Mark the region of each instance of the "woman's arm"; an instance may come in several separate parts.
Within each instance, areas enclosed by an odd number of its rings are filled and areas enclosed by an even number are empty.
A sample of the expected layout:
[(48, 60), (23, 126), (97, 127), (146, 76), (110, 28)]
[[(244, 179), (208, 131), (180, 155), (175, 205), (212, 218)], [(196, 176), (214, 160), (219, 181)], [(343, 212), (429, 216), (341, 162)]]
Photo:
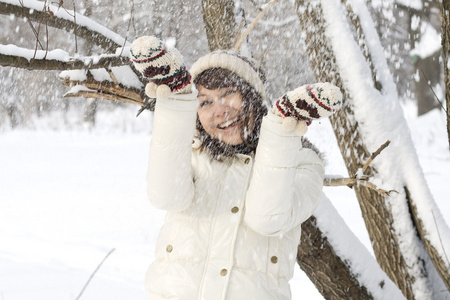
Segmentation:
[(287, 131), (283, 126), (283, 118), (276, 116), (270, 111), (269, 115), (265, 117), (262, 124), (259, 143), (256, 153), (254, 169), (246, 199), (245, 221), (250, 228), (263, 235), (278, 235), (288, 231), (307, 219), (316, 208), (321, 197), (324, 174), (323, 162), (314, 151), (302, 148), (301, 137), (295, 130)]
[(260, 138), (256, 152), (254, 171), (247, 195), (245, 220), (252, 229), (264, 235), (278, 235), (288, 231), (307, 219), (313, 212), (317, 206), (321, 196), (324, 174), (324, 169), (321, 160), (316, 153), (309, 149), (302, 149), (301, 136), (306, 133), (307, 127), (313, 120), (323, 117), (327, 117), (339, 110), (342, 104), (342, 94), (337, 87), (329, 83), (316, 83), (302, 86), (292, 91), (288, 92), (275, 102), (271, 112), (264, 118), (261, 129)]
[(193, 198), (194, 190), (192, 168), (191, 163), (192, 143), (195, 127), (197, 108), (197, 102), (196, 93), (189, 94), (170, 94), (169, 98), (161, 97), (157, 99), (156, 104), (153, 123), (152, 138), (150, 146), (147, 180), (147, 191), (149, 200), (155, 207), (171, 211), (181, 211), (187, 208), (190, 204)]
[(191, 93), (191, 77), (184, 65), (183, 57), (176, 48), (167, 48), (164, 42), (153, 36), (144, 36), (134, 40), (130, 48), (131, 59), (136, 69), (149, 81), (144, 90), (148, 97), (157, 99), (154, 116), (153, 127), (153, 133), (150, 148), (149, 163), (147, 181), (147, 188), (149, 200), (156, 207), (172, 211), (180, 211), (186, 209), (192, 201), (193, 193), (191, 158), (191, 146), (195, 125), (197, 105), (196, 94)]

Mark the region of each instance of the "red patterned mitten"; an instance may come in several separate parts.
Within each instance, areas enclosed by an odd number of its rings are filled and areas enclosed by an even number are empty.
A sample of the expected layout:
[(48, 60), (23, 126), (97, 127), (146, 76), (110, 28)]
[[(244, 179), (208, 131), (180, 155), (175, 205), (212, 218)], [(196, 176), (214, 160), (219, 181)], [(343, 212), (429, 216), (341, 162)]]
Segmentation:
[[(306, 125), (310, 125), (313, 120), (332, 115), (335, 112), (340, 109), (342, 102), (342, 95), (339, 88), (329, 83), (317, 83), (313, 84), (307, 84), (287, 93), (279, 99), (277, 100), (272, 109), (273, 114), (287, 118), (283, 123), (283, 126), (291, 130), (295, 127), (303, 127), (301, 128), (296, 128), (296, 131), (306, 133)], [(296, 124), (303, 120), (307, 124)]]
[(142, 73), (144, 77), (148, 78), (150, 82), (146, 87), (146, 94), (154, 99), (157, 86), (168, 85), (170, 92), (183, 93), (189, 93), (191, 90), (191, 76), (184, 65), (183, 58), (176, 48), (167, 49), (163, 42), (155, 37), (151, 36), (143, 36), (133, 42), (130, 49), (131, 58), (136, 69)]

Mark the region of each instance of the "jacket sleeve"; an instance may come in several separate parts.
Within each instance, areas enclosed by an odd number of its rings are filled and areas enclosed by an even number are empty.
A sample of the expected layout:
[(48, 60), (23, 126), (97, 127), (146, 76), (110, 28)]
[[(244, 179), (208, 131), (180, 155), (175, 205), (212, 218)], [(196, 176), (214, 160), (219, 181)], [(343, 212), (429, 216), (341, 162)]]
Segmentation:
[(302, 148), (301, 136), (296, 136), (294, 132), (286, 132), (282, 127), (282, 118), (275, 116), (270, 111), (263, 121), (261, 128), (260, 139), (257, 147), (253, 174), (246, 197), (245, 210), (245, 221), (251, 229), (263, 235), (272, 236), (283, 234), (300, 224), (312, 215), (321, 197), (324, 177), (324, 168), (321, 160), (313, 150)]
[(192, 202), (194, 191), (192, 168), (191, 162), (192, 146), (192, 140), (194, 134), (197, 110), (197, 103), (196, 93), (190, 94), (171, 94), (169, 99), (157, 99), (155, 108), (152, 131), (152, 136), (149, 155), (147, 179), (147, 192), (149, 200), (155, 207), (170, 211), (181, 211), (187, 208)]

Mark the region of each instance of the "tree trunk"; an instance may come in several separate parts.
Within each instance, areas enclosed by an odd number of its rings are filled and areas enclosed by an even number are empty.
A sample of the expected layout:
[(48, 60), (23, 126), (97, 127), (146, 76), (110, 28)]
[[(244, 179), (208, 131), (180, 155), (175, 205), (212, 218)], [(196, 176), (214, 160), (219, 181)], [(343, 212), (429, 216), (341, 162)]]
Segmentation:
[(317, 225), (316, 218), (313, 216), (302, 224), (302, 231), (301, 242), (298, 248), (297, 261), (301, 268), (308, 276), (325, 299), (375, 299), (363, 284), (358, 281), (358, 276), (352, 272), (347, 262), (343, 260), (337, 255), (332, 246), (328, 241), (326, 236)]
[[(317, 81), (331, 82), (341, 88), (345, 101), (344, 108), (330, 119), (349, 174), (355, 174), (368, 158), (370, 154), (363, 141), (350, 101), (350, 96), (340, 76), (335, 56), (325, 33), (326, 25), (321, 6), (317, 4), (313, 4), (309, 1), (296, 0), (297, 9), (302, 26), (306, 34), (306, 43), (311, 65), (314, 71)], [(394, 226), (394, 218), (390, 206), (387, 202), (385, 197), (364, 187), (356, 187), (355, 190), (375, 253), (377, 260), (382, 268), (401, 290), (407, 299), (416, 299), (413, 290), (413, 283), (418, 280), (407, 263), (399, 245), (399, 237)], [(417, 266), (422, 274), (426, 274), (422, 257), (416, 257)], [(356, 30), (361, 48), (364, 48), (362, 28)], [(362, 50), (370, 66), (370, 54)], [(354, 23), (359, 21), (353, 17), (349, 18)], [(378, 84), (374, 81), (374, 87), (379, 89)], [(375, 70), (371, 67), (373, 79)], [(371, 169), (372, 174), (377, 171)]]
[(206, 30), (209, 48), (211, 52), (218, 49), (232, 49), (236, 37), (237, 28), (236, 19), (234, 13), (234, 0), (202, 0), (203, 13), (203, 17)]
[(450, 105), (450, 78), (449, 63), (449, 59), (448, 55), (450, 51), (450, 0), (443, 0), (443, 6), (441, 10), (441, 14), (443, 19), (442, 22), (441, 38), (443, 55), (444, 74), (445, 92), (446, 103), (447, 125), (447, 129), (449, 145), (449, 151), (450, 149), (450, 109), (449, 111)]
[[(338, 256), (322, 231), (318, 228), (314, 216), (302, 225), (302, 235), (301, 242), (298, 248), (297, 261), (301, 267), (315, 283), (320, 292), (329, 299), (373, 299), (372, 295), (361, 282), (359, 282), (358, 275), (353, 273), (348, 264)], [(233, 1), (215, 0), (203, 0), (204, 15), (204, 19), (210, 50), (223, 49), (231, 48), (235, 38), (236, 26), (234, 17), (229, 19), (221, 18), (220, 15), (224, 15), (232, 13)], [(227, 43), (225, 47), (223, 43)]]

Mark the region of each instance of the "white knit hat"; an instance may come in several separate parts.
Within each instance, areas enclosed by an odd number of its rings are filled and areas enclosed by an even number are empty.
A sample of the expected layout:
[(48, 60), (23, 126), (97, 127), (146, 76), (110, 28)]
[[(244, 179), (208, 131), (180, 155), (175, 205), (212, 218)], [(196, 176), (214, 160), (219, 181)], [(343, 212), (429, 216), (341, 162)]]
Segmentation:
[(190, 69), (193, 81), (199, 74), (208, 69), (215, 68), (221, 68), (226, 69), (238, 75), (254, 88), (256, 91), (262, 97), (262, 101), (266, 99), (265, 91), (263, 81), (261, 78), (262, 74), (260, 68), (259, 63), (252, 59), (241, 55), (237, 52), (232, 50), (217, 50), (206, 55), (197, 60)]

